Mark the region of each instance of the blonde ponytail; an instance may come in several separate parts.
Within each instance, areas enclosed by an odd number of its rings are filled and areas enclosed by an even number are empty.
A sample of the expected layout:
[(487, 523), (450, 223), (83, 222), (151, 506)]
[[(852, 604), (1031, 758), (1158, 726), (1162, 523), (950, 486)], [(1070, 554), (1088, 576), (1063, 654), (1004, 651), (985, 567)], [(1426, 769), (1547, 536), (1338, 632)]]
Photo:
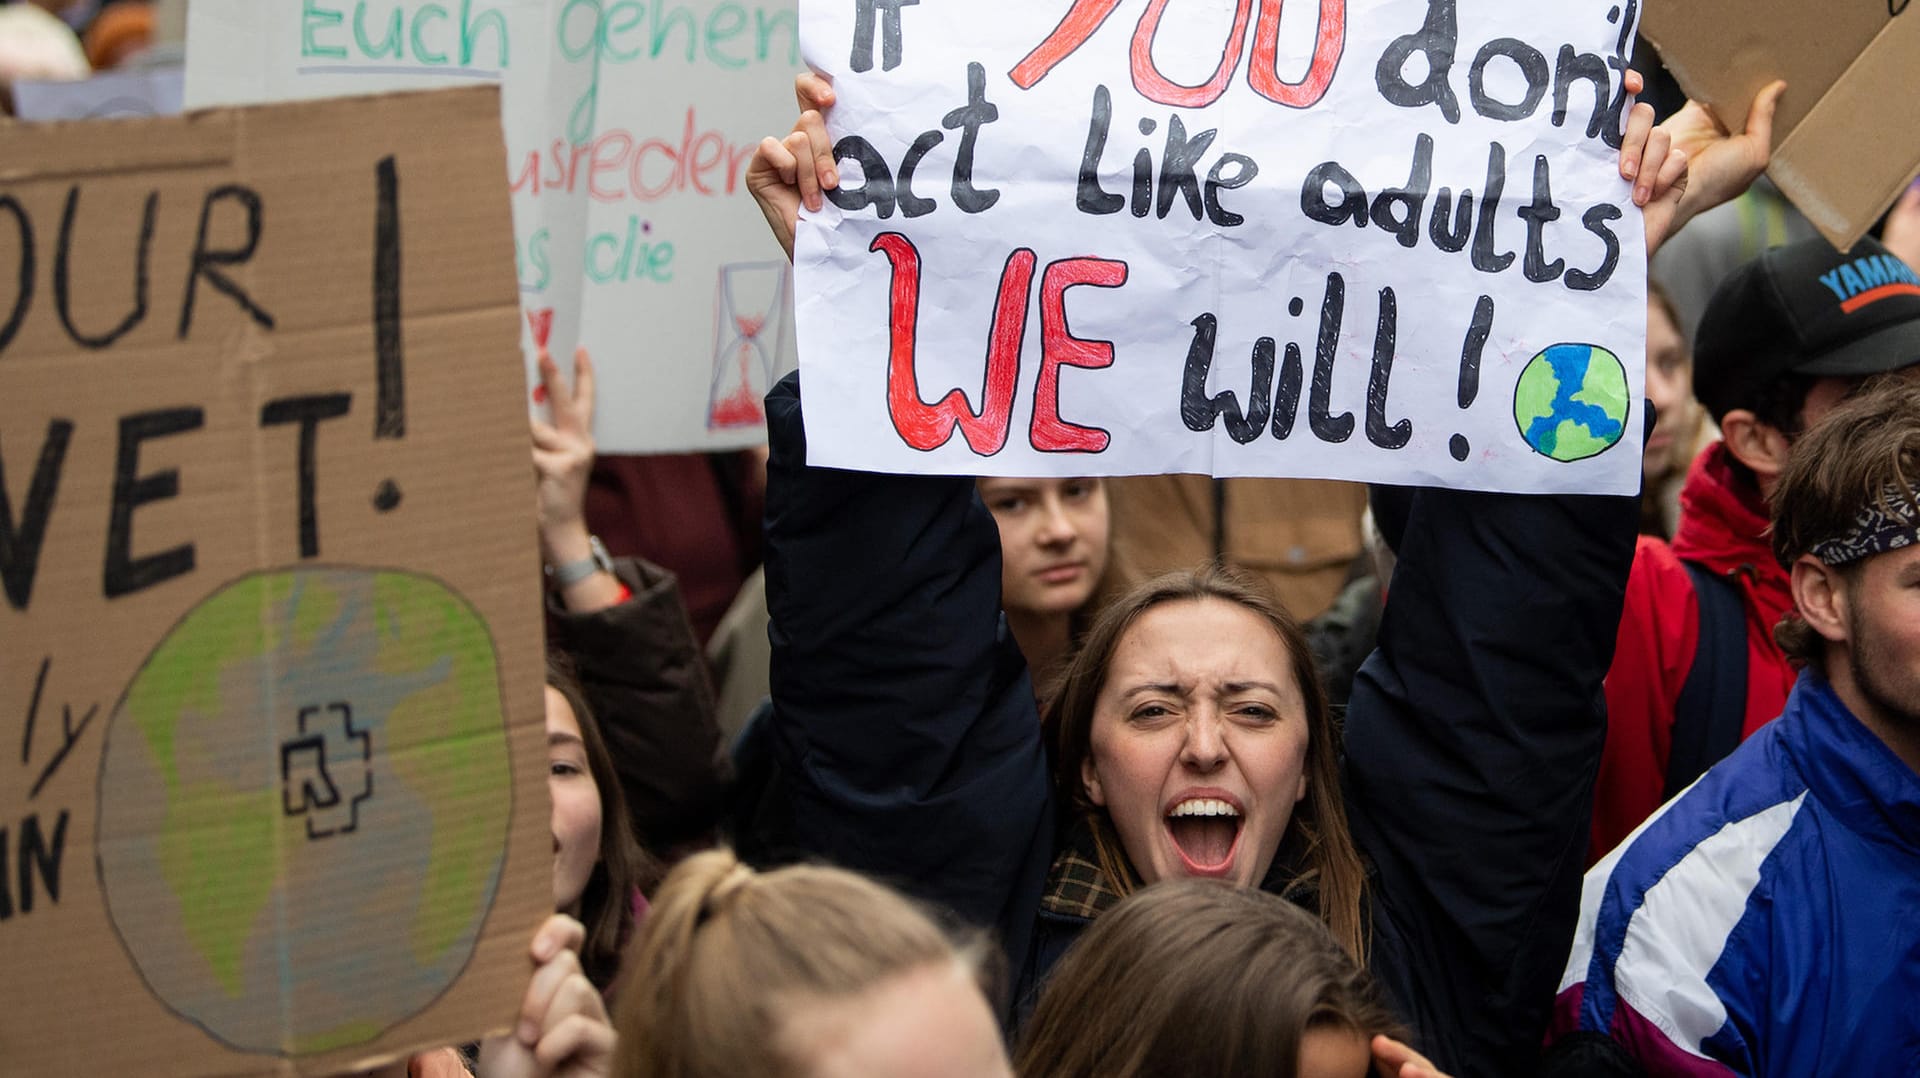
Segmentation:
[(855, 873), (802, 865), (760, 874), (724, 850), (700, 853), (681, 863), (666, 879), (627, 961), (615, 1022), (621, 1042), (613, 1073), (620, 1078), (748, 1078), (791, 1074), (796, 1066), (779, 1051), (783, 1008), (808, 997), (829, 998), (854, 994), (896, 974), (939, 962), (970, 961), (929, 917), (904, 897)]

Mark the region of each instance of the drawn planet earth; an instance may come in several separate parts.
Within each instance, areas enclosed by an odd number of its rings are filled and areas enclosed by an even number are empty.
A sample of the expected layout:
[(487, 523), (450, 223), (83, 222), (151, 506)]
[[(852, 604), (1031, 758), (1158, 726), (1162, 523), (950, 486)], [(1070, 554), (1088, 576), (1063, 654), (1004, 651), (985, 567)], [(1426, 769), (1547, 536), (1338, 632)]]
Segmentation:
[(234, 1049), (284, 1057), (362, 1044), (433, 1003), (465, 968), (499, 883), (512, 811), (510, 759), (495, 651), (485, 623), (459, 596), (427, 577), (388, 571), (305, 569), (254, 574), (221, 589), (186, 615), (148, 658), (112, 715), (102, 764), (97, 861), (111, 920), (147, 985), (166, 1006)]
[(1595, 457), (1619, 443), (1626, 429), (1630, 401), (1626, 369), (1615, 354), (1598, 346), (1583, 344), (1557, 344), (1536, 355), (1521, 372), (1515, 392), (1514, 417), (1522, 437), (1534, 450), (1554, 460), (1568, 463)]

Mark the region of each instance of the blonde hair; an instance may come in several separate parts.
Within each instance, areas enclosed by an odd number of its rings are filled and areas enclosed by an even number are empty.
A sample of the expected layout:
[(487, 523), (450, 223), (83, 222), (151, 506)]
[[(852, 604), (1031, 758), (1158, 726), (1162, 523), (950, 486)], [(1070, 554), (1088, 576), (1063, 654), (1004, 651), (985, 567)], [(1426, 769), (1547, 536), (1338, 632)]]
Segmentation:
[(738, 1078), (797, 1074), (800, 1064), (779, 1050), (783, 1008), (808, 997), (831, 998), (853, 995), (893, 976), (940, 963), (959, 963), (978, 974), (988, 949), (982, 940), (957, 944), (909, 899), (854, 873), (829, 867), (795, 866), (760, 874), (727, 851), (717, 850), (691, 856), (667, 877), (628, 959), (615, 1021), (620, 1040), (613, 1073), (619, 1078)]

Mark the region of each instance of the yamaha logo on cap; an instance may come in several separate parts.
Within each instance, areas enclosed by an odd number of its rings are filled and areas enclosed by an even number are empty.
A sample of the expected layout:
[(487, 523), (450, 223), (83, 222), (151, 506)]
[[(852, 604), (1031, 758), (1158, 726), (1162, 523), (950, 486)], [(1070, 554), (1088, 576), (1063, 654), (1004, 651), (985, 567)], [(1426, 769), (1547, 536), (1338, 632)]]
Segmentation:
[(1772, 249), (1736, 270), (1721, 283), (1703, 315), (1697, 333), (1695, 394), (1717, 420), (1735, 408), (1751, 408), (1770, 385), (1787, 376), (1858, 378), (1905, 368), (1920, 361), (1920, 274), (1869, 237), (1844, 254), (1817, 238)]

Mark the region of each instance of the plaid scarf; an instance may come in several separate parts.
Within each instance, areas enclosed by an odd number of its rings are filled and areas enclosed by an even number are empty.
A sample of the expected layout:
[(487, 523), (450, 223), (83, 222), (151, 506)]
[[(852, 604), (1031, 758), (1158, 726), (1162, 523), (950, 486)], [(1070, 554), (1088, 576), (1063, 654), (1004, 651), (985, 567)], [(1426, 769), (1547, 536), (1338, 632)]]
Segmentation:
[(1041, 909), (1048, 913), (1090, 921), (1119, 902), (1122, 896), (1105, 871), (1100, 867), (1097, 848), (1091, 828), (1084, 820), (1072, 826), (1050, 869), (1041, 900)]

